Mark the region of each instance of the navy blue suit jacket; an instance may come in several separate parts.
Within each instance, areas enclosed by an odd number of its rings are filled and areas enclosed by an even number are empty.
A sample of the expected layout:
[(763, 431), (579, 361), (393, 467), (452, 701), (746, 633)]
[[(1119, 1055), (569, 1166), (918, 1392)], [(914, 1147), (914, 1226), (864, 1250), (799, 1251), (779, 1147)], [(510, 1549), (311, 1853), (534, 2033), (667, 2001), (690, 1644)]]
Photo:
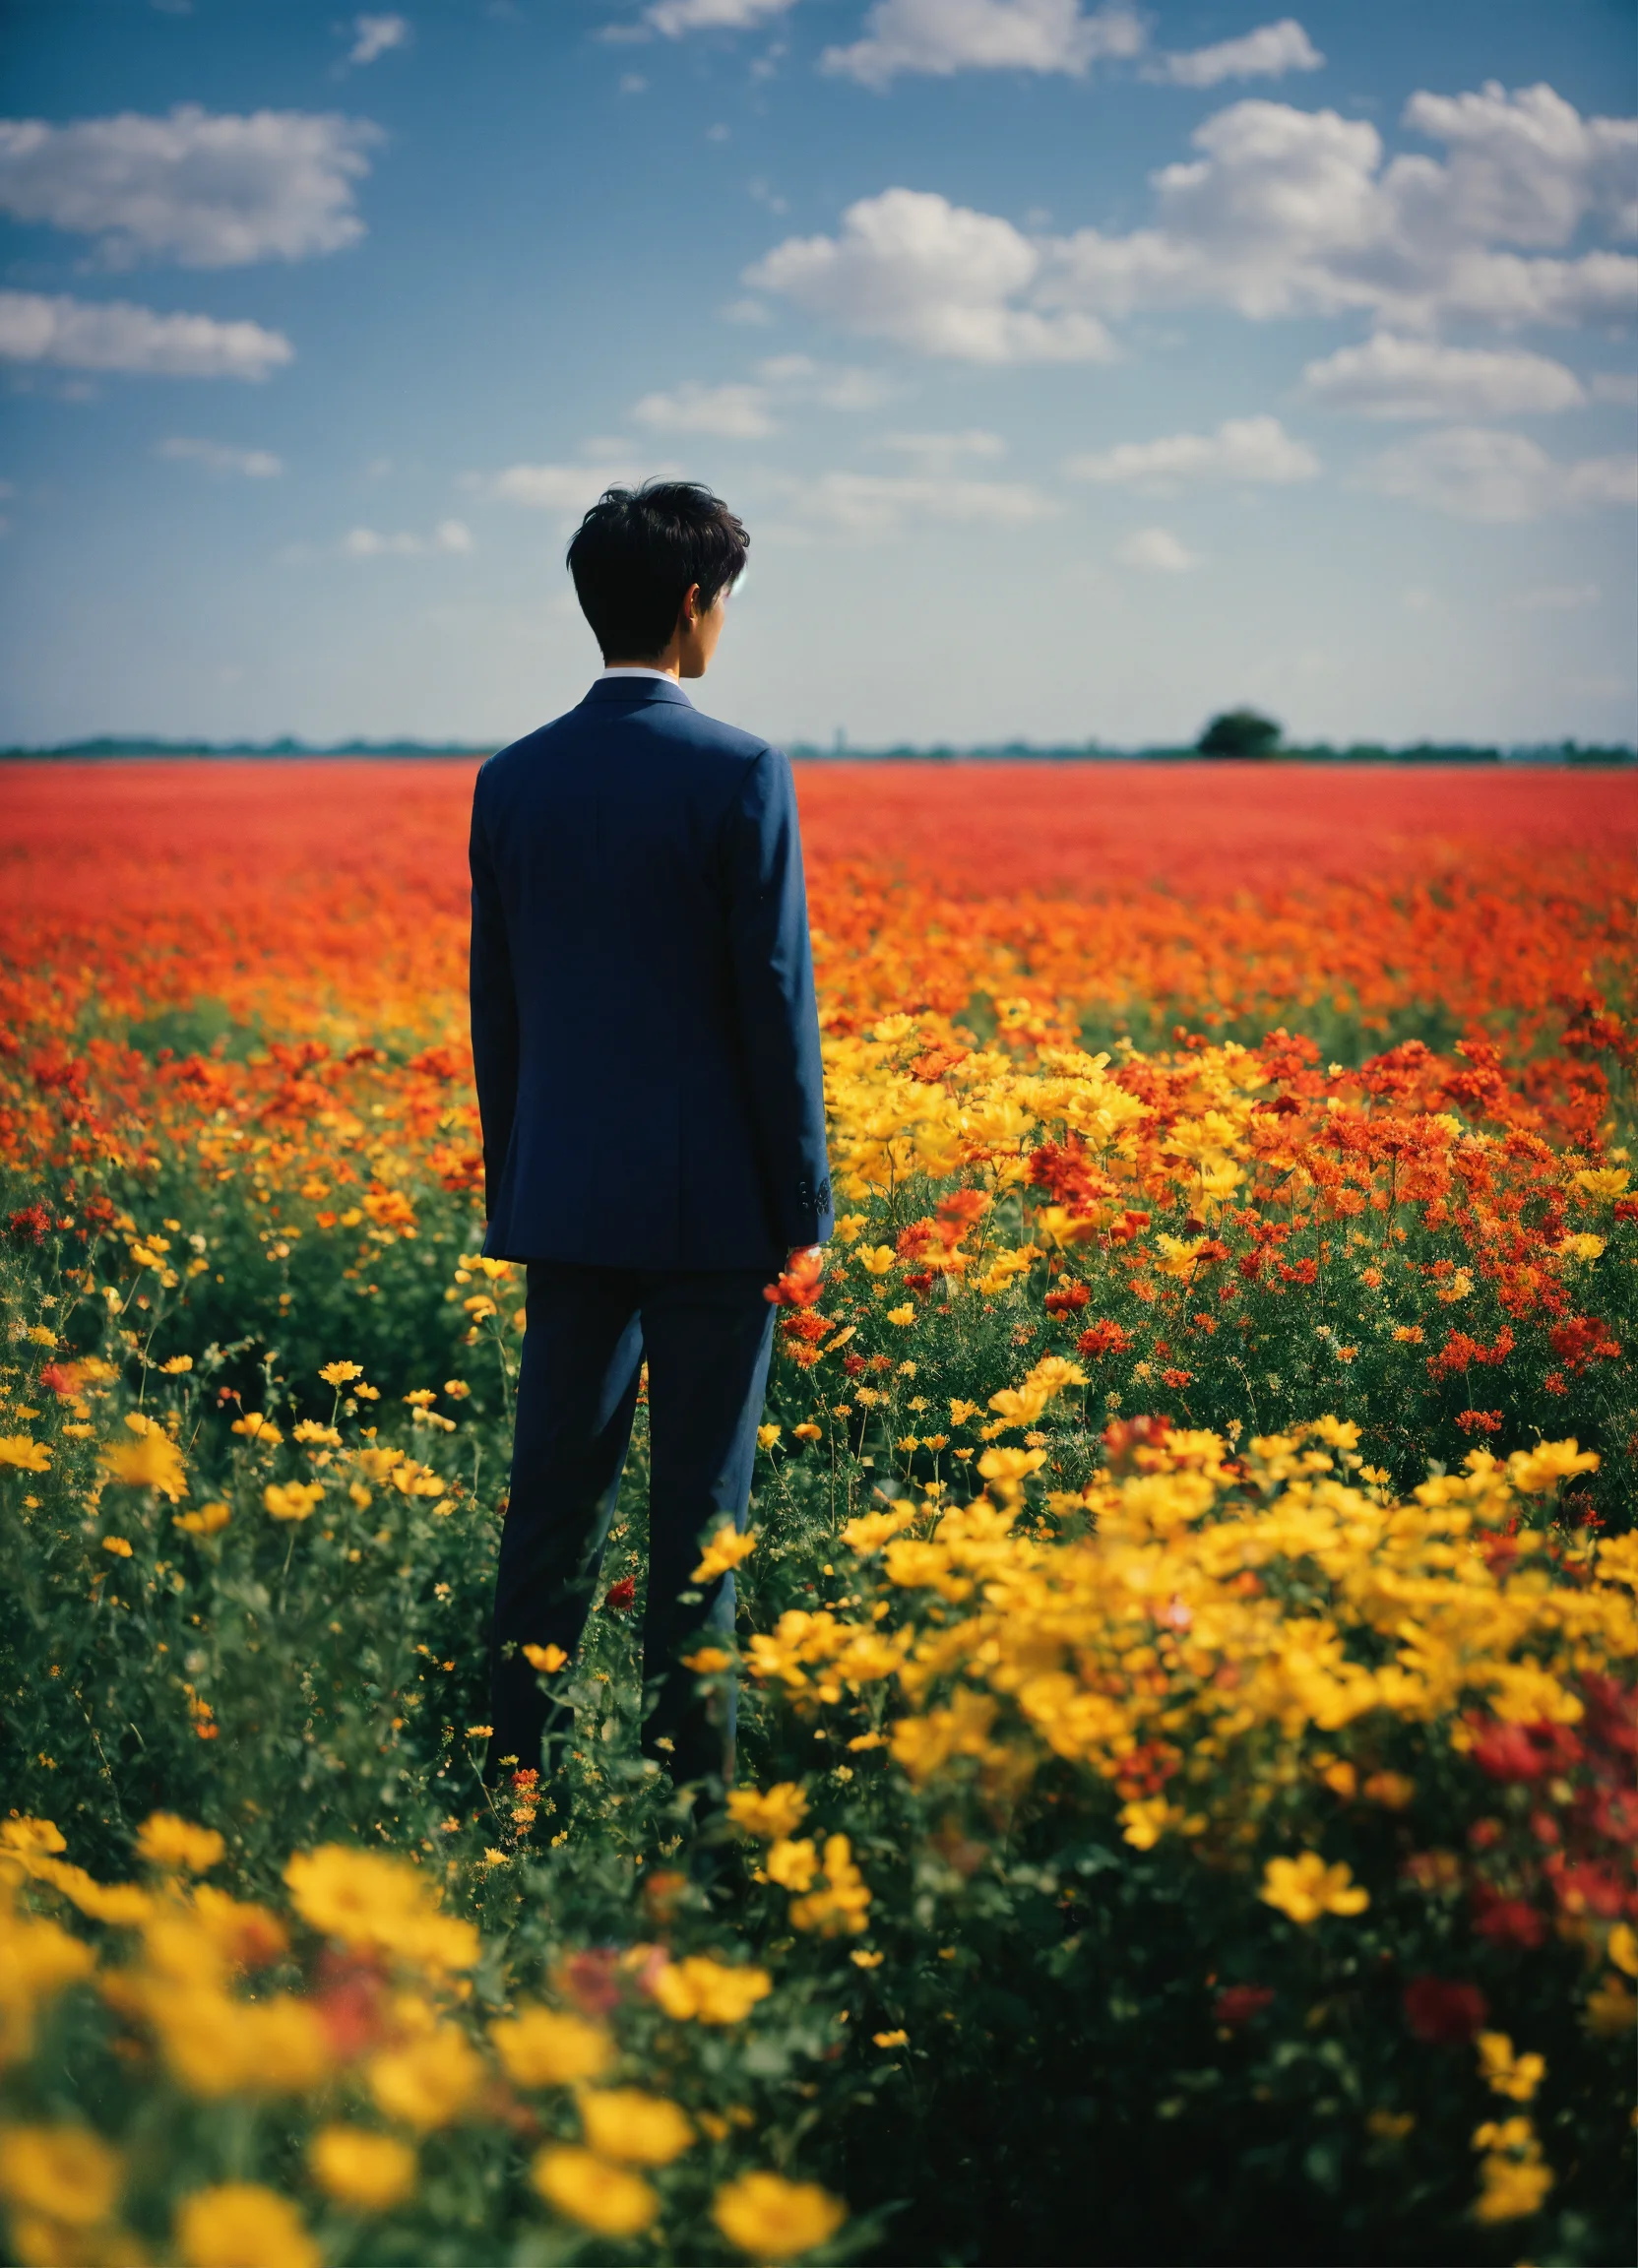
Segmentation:
[(826, 1238), (832, 1228), (820, 1054), (794, 784), (787, 756), (762, 740), (703, 717), (674, 681), (632, 677), (599, 679), (577, 709), (490, 757), (477, 775), (472, 826), (472, 1032), (483, 1139), (490, 1256), (655, 1268), (772, 1267), (790, 1247)]

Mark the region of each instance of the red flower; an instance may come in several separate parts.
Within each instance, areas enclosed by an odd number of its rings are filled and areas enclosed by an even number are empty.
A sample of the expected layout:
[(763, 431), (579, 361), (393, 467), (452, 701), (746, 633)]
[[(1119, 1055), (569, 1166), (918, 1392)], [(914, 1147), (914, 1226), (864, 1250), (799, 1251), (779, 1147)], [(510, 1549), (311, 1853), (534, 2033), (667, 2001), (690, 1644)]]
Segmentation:
[(1044, 1306), (1046, 1313), (1054, 1315), (1066, 1315), (1085, 1307), (1091, 1298), (1090, 1291), (1087, 1285), (1076, 1283), (1049, 1292), (1045, 1294)]
[(1474, 1887), (1475, 1932), (1496, 1946), (1528, 1950), (1538, 1949), (1544, 1941), (1547, 1927), (1545, 1917), (1524, 1899), (1499, 1896), (1481, 1882)]
[(1274, 1989), (1256, 1984), (1240, 1984), (1226, 1988), (1214, 2001), (1214, 2016), (1219, 2023), (1231, 2026), (1242, 2023), (1262, 2012), (1275, 1998)]
[(1094, 1324), (1080, 1336), (1077, 1342), (1077, 1353), (1092, 1357), (1128, 1353), (1132, 1345), (1131, 1337), (1124, 1328), (1114, 1322), (1105, 1320)]
[(1579, 1738), (1566, 1727), (1543, 1723), (1524, 1725), (1469, 1718), (1468, 1723), (1474, 1736), (1472, 1752), (1475, 1761), (1487, 1776), (1502, 1782), (1528, 1782), (1566, 1770), (1581, 1759), (1583, 1751)]
[(51, 1216), (43, 1205), (37, 1202), (9, 1215), (10, 1232), (21, 1241), (41, 1244), (52, 1225)]
[(822, 1290), (824, 1255), (819, 1247), (812, 1247), (794, 1253), (775, 1284), (764, 1288), (764, 1297), (773, 1304), (806, 1308), (816, 1304)]
[(1403, 1993), (1403, 2007), (1408, 2026), (1418, 2040), (1434, 2045), (1460, 2045), (1468, 2043), (1486, 2022), (1488, 2010), (1484, 1994), (1474, 1984), (1423, 1975), (1413, 1979)]
[(602, 1604), (607, 1611), (630, 1611), (635, 1605), (636, 1589), (635, 1580), (628, 1576), (617, 1581), (610, 1586)]
[(1166, 1368), (1161, 1374), (1163, 1383), (1172, 1390), (1180, 1391), (1188, 1386), (1192, 1381), (1193, 1373), (1185, 1368)]

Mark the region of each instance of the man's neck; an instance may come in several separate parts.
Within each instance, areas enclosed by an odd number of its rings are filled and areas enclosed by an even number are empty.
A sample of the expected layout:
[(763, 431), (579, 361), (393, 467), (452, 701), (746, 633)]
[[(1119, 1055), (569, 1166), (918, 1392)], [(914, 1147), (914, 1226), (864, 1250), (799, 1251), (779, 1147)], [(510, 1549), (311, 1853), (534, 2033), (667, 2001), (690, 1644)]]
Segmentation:
[(640, 661), (607, 660), (604, 663), (602, 675), (620, 672), (666, 676), (675, 682), (680, 682), (680, 661), (660, 658)]

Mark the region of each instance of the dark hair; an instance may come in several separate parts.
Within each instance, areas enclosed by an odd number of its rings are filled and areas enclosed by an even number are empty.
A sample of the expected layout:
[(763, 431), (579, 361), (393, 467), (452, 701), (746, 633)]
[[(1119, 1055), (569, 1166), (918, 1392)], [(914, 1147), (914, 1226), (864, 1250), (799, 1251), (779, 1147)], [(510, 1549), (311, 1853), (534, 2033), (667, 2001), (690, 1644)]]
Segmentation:
[(658, 656), (669, 642), (687, 590), (698, 584), (702, 607), (709, 607), (745, 567), (749, 537), (744, 526), (709, 488), (695, 482), (650, 480), (637, 489), (609, 488), (585, 516), (568, 548), (567, 559), (581, 606), (605, 657), (637, 661)]

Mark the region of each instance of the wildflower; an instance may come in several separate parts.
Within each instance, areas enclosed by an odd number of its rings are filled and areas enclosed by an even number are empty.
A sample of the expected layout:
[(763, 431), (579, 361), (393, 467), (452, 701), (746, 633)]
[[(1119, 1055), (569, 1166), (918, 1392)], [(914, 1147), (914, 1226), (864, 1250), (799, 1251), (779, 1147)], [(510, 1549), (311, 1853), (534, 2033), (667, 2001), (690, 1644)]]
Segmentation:
[(90, 2230), (105, 2222), (112, 2214), (122, 2178), (120, 2157), (86, 2126), (20, 2124), (0, 2127), (0, 2192), (18, 2218), (32, 2214), (63, 2229)]
[(1574, 1437), (1556, 1442), (1541, 1441), (1533, 1451), (1517, 1451), (1508, 1459), (1508, 1480), (1515, 1490), (1529, 1494), (1544, 1493), (1557, 1486), (1562, 1480), (1578, 1474), (1596, 1472), (1601, 1462), (1596, 1451), (1581, 1452)]
[(536, 1644), (526, 1644), (520, 1649), (524, 1658), (535, 1670), (544, 1674), (553, 1674), (564, 1667), (571, 1657), (565, 1650), (553, 1643), (542, 1646)]
[(850, 1955), (850, 1962), (862, 1970), (869, 1970), (881, 1965), (885, 1957), (881, 1952), (855, 1948)]
[(261, 1413), (247, 1413), (231, 1422), (230, 1430), (264, 1446), (278, 1446), (283, 1440), (282, 1431), (272, 1418)]
[(1403, 2006), (1408, 2026), (1417, 2038), (1430, 2045), (1462, 2045), (1475, 2038), (1484, 2023), (1488, 2008), (1483, 1993), (1474, 1984), (1423, 1975), (1411, 1980), (1403, 1994)]
[(1589, 1996), (1585, 2005), (1589, 2028), (1598, 2036), (1619, 2038), (1631, 2032), (1638, 2021), (1638, 2000), (1619, 1976), (1606, 1974)]
[(759, 2262), (778, 2262), (792, 2258), (827, 2241), (839, 2232), (847, 2217), (847, 2207), (817, 2184), (793, 2182), (770, 2172), (750, 2171), (721, 2188), (713, 2201), (712, 2217), (723, 2235), (739, 2250)]
[(1516, 2055), (1509, 2035), (1482, 2031), (1476, 2035), (1480, 2074), (1492, 2092), (1521, 2103), (1531, 2102), (1545, 2073), (1544, 2058), (1538, 2053)]
[(913, 1303), (905, 1303), (886, 1311), (886, 1321), (898, 1327), (909, 1327), (915, 1322), (915, 1309)]
[(880, 2048), (889, 2049), (908, 2045), (909, 2033), (902, 2029), (878, 2032), (872, 2035), (873, 2045)]
[(895, 1265), (898, 1257), (893, 1246), (885, 1245), (859, 1246), (853, 1253), (852, 1257), (867, 1273), (876, 1278), (885, 1277)]
[(1485, 2121), (1474, 2132), (1473, 2147), (1487, 2154), (1480, 2160), (1480, 2194), (1474, 2207), (1475, 2218), (1485, 2224), (1529, 2216), (1539, 2210), (1554, 2180), (1552, 2171), (1543, 2162), (1541, 2148), (1529, 2118), (1514, 2116), (1502, 2121)]
[(308, 2162), (318, 2185), (339, 2202), (366, 2212), (385, 2213), (412, 2194), (418, 2171), (414, 2149), (398, 2138), (356, 2126), (333, 2123), (318, 2130), (308, 2143)]
[(101, 1538), (101, 1548), (117, 1557), (130, 1558), (133, 1554), (133, 1547), (128, 1540), (121, 1536), (110, 1534)]
[(273, 1518), (287, 1522), (302, 1522), (309, 1518), (323, 1498), (324, 1487), (322, 1482), (301, 1483), (292, 1481), (284, 1484), (272, 1483), (265, 1486), (263, 1501), (266, 1510)]
[(436, 1911), (436, 1889), (413, 1866), (385, 1855), (329, 1845), (291, 1858), (284, 1874), (297, 1912), (311, 1926), (358, 1950), (394, 1953), (430, 1970), (467, 1969), (475, 1965), (481, 1947), (472, 1923)]
[(697, 1583), (713, 1582), (742, 1562), (755, 1549), (758, 1538), (755, 1531), (736, 1532), (731, 1523), (724, 1523), (714, 1533), (703, 1550), (699, 1564), (692, 1571), (690, 1581)]
[(603, 1599), (604, 1610), (620, 1612), (630, 1611), (635, 1605), (636, 1591), (635, 1578), (625, 1577), (610, 1585)]
[(533, 2088), (571, 2085), (599, 2077), (613, 2056), (613, 2044), (603, 2028), (578, 2015), (535, 2005), (491, 2026), (490, 2039), (505, 2070), (516, 2085)]
[(225, 2183), (198, 2191), (183, 2200), (176, 2215), (176, 2248), (185, 2268), (320, 2268), (322, 2254), (291, 2203), (270, 2188), (256, 2183)]
[(1218, 1994), (1213, 2004), (1213, 2013), (1218, 2023), (1231, 2027), (1247, 2021), (1272, 2005), (1276, 1995), (1273, 1988), (1251, 1984), (1228, 1986)]
[(765, 1869), (771, 1880), (793, 1892), (805, 1892), (811, 1885), (818, 1862), (814, 1844), (810, 1838), (797, 1841), (783, 1839), (774, 1843), (765, 1861)]
[(338, 1389), (351, 1381), (363, 1377), (362, 1365), (348, 1361), (335, 1361), (322, 1366), (318, 1373), (322, 1381)]
[(588, 2144), (600, 2157), (648, 2167), (664, 2167), (692, 2145), (695, 2136), (690, 2122), (674, 2103), (631, 2087), (585, 2091), (578, 2102)]
[(1360, 1791), (1365, 1799), (1395, 1812), (1409, 1807), (1416, 1796), (1416, 1782), (1405, 1775), (1389, 1771), (1380, 1771), (1365, 1778)]
[(1307, 1850), (1294, 1858), (1273, 1858), (1266, 1863), (1264, 1883), (1258, 1897), (1300, 1925), (1307, 1925), (1324, 1914), (1351, 1916), (1363, 1912), (1369, 1904), (1368, 1892), (1353, 1884), (1350, 1866), (1341, 1862), (1328, 1866), (1317, 1854)]
[(425, 2132), (453, 2122), (470, 2107), (483, 2082), (483, 2065), (463, 2033), (455, 2026), (445, 2024), (372, 2058), (366, 2071), (377, 2105), (386, 2114)]
[(649, 1988), (666, 2014), (679, 2021), (695, 2019), (703, 2023), (723, 2026), (740, 2023), (754, 2005), (772, 1992), (772, 1981), (766, 1971), (755, 1967), (725, 1966), (703, 1956), (690, 1956), (677, 1963), (667, 1963), (654, 1978)]
[(779, 1783), (765, 1791), (739, 1788), (729, 1792), (726, 1800), (727, 1810), (735, 1825), (759, 1840), (777, 1842), (791, 1835), (808, 1809), (807, 1797), (795, 1783)]
[(801, 1309), (815, 1305), (823, 1290), (824, 1253), (821, 1247), (811, 1247), (794, 1254), (787, 1268), (773, 1285), (765, 1287), (764, 1295), (770, 1303)]
[(757, 1440), (759, 1448), (765, 1452), (771, 1451), (780, 1439), (782, 1428), (780, 1424), (770, 1421), (759, 1426), (757, 1430)]
[(796, 1439), (804, 1441), (816, 1441), (823, 1438), (822, 1427), (810, 1420), (797, 1424), (793, 1429), (793, 1434)]
[(229, 1507), (222, 1501), (213, 1501), (187, 1512), (172, 1517), (172, 1525), (185, 1532), (203, 1537), (214, 1535), (228, 1524), (231, 1517)]
[[(867, 1916), (872, 1897), (851, 1858), (849, 1837), (835, 1833), (826, 1839), (824, 1855), (824, 1887), (793, 1899), (789, 1911), (790, 1922), (798, 1928), (827, 1935), (862, 1932), (868, 1925)], [(774, 1859), (780, 1846), (769, 1854), (768, 1870), (772, 1879), (781, 1879), (774, 1872)], [(782, 1848), (796, 1850), (803, 1846), (787, 1845)]]
[(175, 1443), (158, 1426), (144, 1429), (133, 1442), (108, 1444), (101, 1452), (101, 1461), (110, 1480), (127, 1486), (156, 1488), (174, 1502), (188, 1491), (183, 1461)]
[(537, 2152), (531, 2169), (531, 2180), (539, 2195), (558, 2212), (600, 2235), (618, 2238), (634, 2236), (649, 2228), (658, 2216), (660, 2202), (650, 2183), (624, 2168), (609, 2164), (588, 2149), (553, 2144)]
[(225, 1854), (225, 1844), (220, 1833), (190, 1823), (172, 1814), (158, 1812), (150, 1815), (139, 1830), (136, 1845), (139, 1857), (168, 1872), (203, 1873), (218, 1864)]

